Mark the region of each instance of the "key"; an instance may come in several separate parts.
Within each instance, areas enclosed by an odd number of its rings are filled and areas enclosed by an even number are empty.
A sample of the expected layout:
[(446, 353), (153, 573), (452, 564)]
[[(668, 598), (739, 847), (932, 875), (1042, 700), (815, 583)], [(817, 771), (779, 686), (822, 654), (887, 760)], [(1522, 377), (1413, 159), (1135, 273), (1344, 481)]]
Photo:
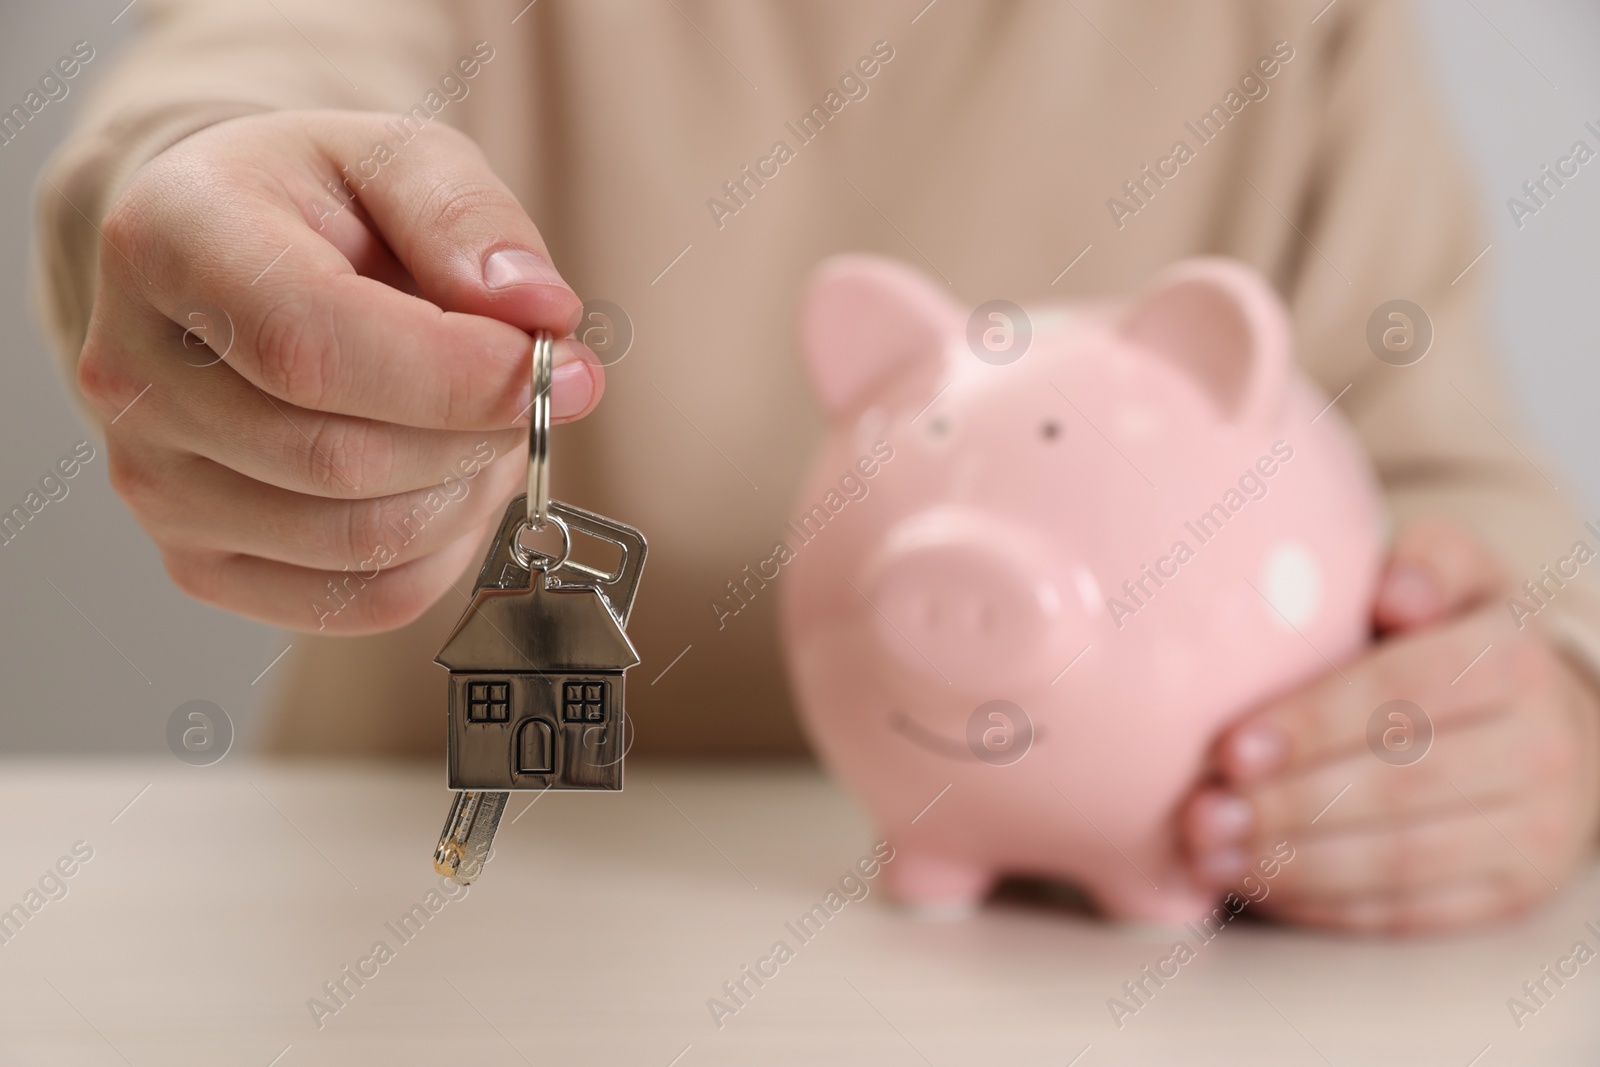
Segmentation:
[[(631, 527), (558, 501), (549, 503), (549, 520), (562, 531), (564, 552), (556, 559), (527, 551), (518, 539), (527, 526), (525, 498), (519, 497), (509, 505), (479, 575), (471, 602), (435, 660), (449, 670), (447, 773), (449, 787), (458, 790), (435, 853), (435, 870), (461, 884), (470, 884), (482, 871), (510, 791), (558, 789), (622, 790), (625, 741), (624, 674), (640, 661), (625, 631), (648, 548), (642, 534)], [(571, 537), (580, 533), (612, 544), (618, 561), (607, 570), (571, 560)]]
[(462, 885), (474, 882), (487, 860), (509, 793), (504, 791), (463, 791), (456, 794), (434, 857), (434, 867), (438, 873)]
[[(551, 336), (542, 331), (534, 341), (527, 494), (510, 502), (479, 573), (469, 605), (435, 660), (450, 672), (447, 717), (447, 779), (455, 797), (433, 858), (436, 872), (461, 884), (474, 882), (490, 858), (493, 839), (511, 791), (561, 789), (622, 790), (625, 747), (624, 674), (640, 660), (625, 631), (648, 547), (642, 534), (630, 526), (548, 498)], [(572, 558), (574, 534), (610, 543), (617, 561), (609, 567), (590, 566)], [(537, 552), (522, 543), (523, 532), (551, 527), (560, 533), (562, 549), (557, 557)]]

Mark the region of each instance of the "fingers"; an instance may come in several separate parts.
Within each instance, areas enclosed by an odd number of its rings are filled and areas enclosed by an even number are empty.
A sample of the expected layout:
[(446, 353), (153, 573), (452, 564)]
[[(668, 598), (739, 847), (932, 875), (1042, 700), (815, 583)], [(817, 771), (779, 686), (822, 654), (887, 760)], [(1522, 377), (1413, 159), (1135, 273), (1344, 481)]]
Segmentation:
[(1398, 819), (1388, 825), (1303, 838), (1295, 844), (1296, 859), (1283, 867), (1274, 888), (1287, 896), (1345, 897), (1425, 888), (1431, 885), (1490, 875), (1510, 882), (1543, 881), (1543, 876), (1511, 842), (1529, 838), (1531, 806), (1518, 804), (1474, 807), (1459, 801), (1451, 810), (1421, 819)]
[[(370, 500), (444, 485), (448, 489), (451, 480), (470, 479), (495, 458), (521, 449), (525, 431), (430, 431), (338, 415), (305, 411), (258, 394), (240, 396), (237, 434), (217, 434), (209, 424), (178, 414), (159, 429), (159, 442), (191, 452), (266, 485), (313, 497)], [(158, 416), (167, 414), (167, 397), (149, 413)]]
[[(1574, 670), (1544, 639), (1532, 633), (1508, 635), (1493, 605), (1462, 618), (1392, 640), (1345, 669), (1339, 686), (1320, 682), (1263, 712), (1279, 732), (1278, 759), (1270, 765), (1239, 760), (1225, 741), (1217, 780), (1202, 786), (1180, 813), (1179, 827), (1192, 875), (1203, 885), (1252, 889), (1252, 861), (1285, 841), (1294, 849), (1294, 860), (1269, 874), (1271, 899), (1262, 909), (1281, 918), (1366, 930), (1435, 930), (1516, 911), (1552, 893), (1591, 849), (1599, 803), (1596, 778), (1600, 770), (1596, 701)], [(1420, 748), (1392, 749), (1365, 724), (1399, 693), (1416, 703), (1407, 726), (1432, 742)]]
[(1374, 605), (1374, 619), (1380, 630), (1413, 630), (1466, 611), (1499, 593), (1506, 583), (1504, 571), (1479, 540), (1452, 521), (1441, 519), (1423, 519), (1408, 524), (1396, 538), (1380, 581)]
[[(1247, 829), (1239, 841), (1193, 857), (1191, 869), (1198, 882), (1220, 891), (1231, 888), (1259, 900), (1263, 912), (1285, 920), (1373, 932), (1410, 932), (1451, 927), (1517, 911), (1545, 898), (1573, 870), (1576, 852), (1549, 848), (1552, 820), (1559, 821), (1560, 807), (1522, 792), (1473, 802), (1458, 793), (1455, 803), (1411, 818), (1403, 815), (1335, 828), (1302, 825), (1276, 843), (1271, 833)], [(1334, 809), (1350, 798), (1341, 796)]]
[(1363, 661), (1322, 677), (1301, 690), (1279, 700), (1225, 732), (1216, 749), (1216, 762), (1225, 779), (1238, 783), (1256, 782), (1284, 770), (1367, 750), (1368, 723), (1378, 706), (1398, 698), (1419, 703), (1435, 729), (1510, 703), (1516, 695), (1520, 661), (1513, 650), (1526, 640), (1508, 639), (1499, 614), (1481, 611), (1456, 622), (1391, 640), (1377, 647)]
[[(1395, 815), (1381, 822), (1333, 830), (1306, 827), (1292, 837), (1295, 860), (1281, 868), (1273, 887), (1286, 894), (1334, 897), (1419, 887), (1435, 882), (1493, 873), (1511, 878), (1542, 877), (1526, 856), (1508, 841), (1527, 840), (1531, 830), (1530, 807), (1510, 800), (1470, 802), (1458, 794), (1454, 803), (1420, 816)], [(1253, 857), (1265, 849), (1270, 837), (1255, 835), (1232, 849), (1210, 852), (1198, 872), (1208, 884), (1220, 887), (1233, 884), (1246, 873)]]
[(1483, 876), (1395, 891), (1383, 890), (1338, 897), (1273, 894), (1259, 904), (1263, 913), (1284, 922), (1342, 929), (1364, 934), (1422, 934), (1452, 930), (1500, 919), (1525, 911), (1545, 896), (1539, 887), (1494, 876)]
[(307, 222), (348, 261), (357, 274), (374, 279), (409, 295), (419, 295), (418, 284), (396, 257), (357, 203), (346, 211), (331, 217), (320, 211), (307, 212)]
[(1270, 834), (1248, 833), (1245, 841), (1193, 858), (1191, 870), (1197, 881), (1219, 892), (1231, 888), (1257, 901), (1262, 911), (1279, 919), (1371, 932), (1410, 932), (1447, 928), (1518, 911), (1546, 897), (1575, 867), (1574, 853), (1541, 849), (1539, 844), (1549, 838), (1552, 807), (1521, 795), (1498, 802), (1470, 803), (1460, 796), (1453, 807), (1418, 818), (1401, 817), (1332, 832), (1320, 827), (1302, 827), (1291, 837), (1274, 841)]
[[(355, 195), (384, 240), (417, 283), (420, 294), (447, 310), (492, 317), (530, 332), (549, 328), (558, 338), (576, 326), (582, 305), (552, 264), (542, 235), (508, 188), (496, 177), (476, 143), (452, 128), (435, 123), (396, 146), (394, 156), (371, 181), (354, 175)], [(363, 122), (352, 123), (335, 114), (308, 127), (333, 168), (372, 154), (372, 135)]]
[(1236, 792), (1216, 785), (1199, 791), (1185, 813), (1189, 839), (1203, 849), (1244, 842), (1248, 837), (1271, 841), (1307, 833), (1332, 833), (1384, 824), (1399, 818), (1417, 818), (1472, 802), (1488, 804), (1520, 792), (1536, 766), (1533, 757), (1543, 742), (1525, 736), (1533, 728), (1555, 734), (1548, 726), (1524, 722), (1502, 706), (1436, 733), (1423, 758), (1403, 766), (1390, 765), (1367, 752), (1279, 775)]
[[(369, 499), (439, 485), (446, 479), (471, 478), (482, 465), (501, 455), (520, 450), (527, 434), (522, 430), (451, 431), (429, 430), (304, 409), (271, 397), (236, 373), (212, 351), (151, 308), (121, 315), (121, 329), (113, 339), (100, 334), (86, 349), (79, 366), (80, 389), (108, 423), (109, 439), (201, 455), (255, 480), (284, 489), (322, 497)], [(555, 376), (557, 413), (572, 390), (562, 388), (564, 370)], [(136, 395), (139, 403), (119, 417)]]
[(151, 536), (162, 546), (243, 554), (309, 568), (362, 570), (416, 560), (486, 525), (518, 484), (522, 469), (515, 455), (484, 468), (472, 481), (456, 478), (434, 487), (375, 499), (344, 501), (326, 500), (263, 485), (204, 458), (149, 448), (136, 452), (116, 450), (107, 461), (112, 484)]
[(254, 557), (192, 549), (172, 549), (162, 552), (166, 569), (176, 585), (193, 598), (267, 624), (303, 631), (355, 635), (381, 632), (407, 625), (422, 615), (472, 563), (479, 550), (481, 530), (416, 561), (356, 573), (310, 569)]
[[(518, 329), (486, 318), (440, 311), (431, 304), (307, 254), (303, 261), (279, 263), (265, 289), (253, 293), (245, 271), (213, 278), (208, 290), (234, 321), (237, 342), (227, 362), (245, 378), (275, 398), (305, 408), (420, 427), (459, 430), (499, 429), (526, 421), (531, 394), (532, 339)], [(591, 408), (601, 389), (598, 365), (585, 360), (576, 341), (562, 340), (553, 355), (558, 372), (552, 377), (552, 411), (568, 419)], [(285, 233), (274, 238), (292, 244)]]
[[(304, 408), (429, 428), (472, 430), (504, 428), (526, 418), (532, 341), (523, 328), (478, 314), (456, 312), (359, 274), (341, 251), (315, 231), (282, 186), (295, 181), (314, 187), (307, 168), (328, 166), (323, 158), (281, 164), (293, 173), (259, 189), (230, 187), (228, 197), (212, 196), (201, 210), (161, 191), (173, 181), (192, 181), (194, 164), (157, 157), (104, 220), (105, 237), (120, 250), (102, 258), (110, 289), (137, 295), (171, 318), (198, 299), (218, 306), (233, 326), (229, 365), (272, 397)], [(584, 360), (581, 346), (568, 341), (557, 348), (556, 363), (563, 369), (553, 381), (553, 407), (570, 417), (591, 408), (602, 387), (598, 363)], [(569, 293), (564, 303), (545, 294), (519, 303), (520, 322), (564, 333), (577, 298)], [(287, 153), (315, 154), (304, 137), (275, 146)], [(191, 138), (226, 137), (228, 123)], [(346, 121), (351, 138), (366, 127)]]
[[(553, 268), (539, 232), (469, 139), (440, 125), (402, 137), (388, 117), (351, 112), (279, 112), (220, 123), (183, 140), (138, 169), (102, 222), (101, 280), (79, 366), (79, 387), (105, 422), (112, 483), (159, 545), (175, 581), (201, 600), (279, 625), (353, 633), (387, 629), (414, 619), (469, 561), (491, 516), (519, 481), (531, 396), (532, 330), (568, 333), (581, 304)], [(557, 342), (550, 405), (557, 422), (580, 417), (596, 406), (604, 385), (598, 361), (579, 343)], [(310, 607), (314, 598), (349, 596), (352, 582), (361, 594), (346, 608)], [(196, 307), (203, 307), (204, 331), (193, 330)]]
[(270, 397), (231, 370), (207, 348), (182, 335), (180, 327), (151, 310), (143, 326), (125, 319), (124, 347), (109, 356), (100, 351), (81, 363), (84, 393), (113, 419), (133, 395), (145, 390), (137, 405), (108, 430), (108, 437), (144, 446), (199, 455), (265, 484), (318, 497), (371, 499), (439, 485), (447, 479), (469, 480), (496, 456), (519, 450), (526, 432), (516, 429), (474, 432), (428, 430), (309, 410)]

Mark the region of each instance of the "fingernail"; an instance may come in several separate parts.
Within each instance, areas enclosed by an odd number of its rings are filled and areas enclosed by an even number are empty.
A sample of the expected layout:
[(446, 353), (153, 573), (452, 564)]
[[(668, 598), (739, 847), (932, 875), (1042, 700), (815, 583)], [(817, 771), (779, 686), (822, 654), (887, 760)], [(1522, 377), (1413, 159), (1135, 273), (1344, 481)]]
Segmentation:
[[(584, 412), (592, 403), (595, 390), (594, 370), (592, 366), (598, 362), (592, 351), (571, 337), (554, 341), (550, 391), (552, 419), (573, 417)], [(517, 400), (517, 416), (512, 425), (529, 425), (532, 417), (532, 381), (523, 381)]]
[(1208, 841), (1217, 843), (1243, 840), (1253, 828), (1255, 821), (1253, 806), (1241, 797), (1225, 793), (1213, 793), (1202, 798), (1199, 805), (1198, 818), (1202, 834)]
[(539, 285), (554, 286), (570, 290), (568, 285), (548, 260), (530, 251), (519, 249), (501, 249), (490, 254), (485, 260), (483, 266), (483, 276), (486, 287), (491, 290), (499, 290), (518, 285)]
[(1248, 862), (1242, 850), (1235, 848), (1227, 848), (1202, 855), (1195, 864), (1204, 878), (1211, 882), (1222, 884), (1230, 883), (1244, 874), (1248, 866)]
[(1416, 565), (1400, 562), (1389, 569), (1384, 581), (1381, 597), (1385, 609), (1392, 613), (1412, 617), (1428, 616), (1438, 610), (1441, 598), (1438, 586), (1431, 574)]
[(583, 360), (574, 360), (555, 367), (551, 377), (551, 413), (553, 418), (567, 418), (582, 414), (589, 406), (594, 396), (594, 385), (593, 372)]
[(1235, 731), (1229, 743), (1231, 768), (1236, 776), (1244, 780), (1253, 780), (1271, 773), (1279, 768), (1285, 760), (1288, 750), (1287, 738), (1279, 728), (1269, 722), (1255, 722)]

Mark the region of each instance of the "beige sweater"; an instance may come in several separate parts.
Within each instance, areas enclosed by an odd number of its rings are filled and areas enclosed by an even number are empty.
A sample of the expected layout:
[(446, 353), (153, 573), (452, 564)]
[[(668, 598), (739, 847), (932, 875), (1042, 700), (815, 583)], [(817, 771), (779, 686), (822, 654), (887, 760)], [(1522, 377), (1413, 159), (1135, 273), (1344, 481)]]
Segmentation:
[[(555, 493), (647, 530), (653, 552), (631, 629), (644, 661), (629, 692), (641, 752), (777, 752), (803, 744), (786, 696), (770, 596), (718, 631), (711, 600), (775, 538), (821, 425), (795, 356), (793, 311), (806, 271), (826, 254), (859, 249), (900, 257), (947, 280), (958, 299), (1030, 302), (1123, 295), (1170, 260), (1206, 252), (1240, 257), (1269, 274), (1292, 307), (1301, 363), (1355, 425), (1379, 468), (1396, 522), (1425, 511), (1456, 515), (1498, 548), (1519, 583), (1569, 552), (1582, 523), (1524, 454), (1492, 365), (1483, 298), (1495, 259), (1474, 222), (1478, 205), (1428, 86), (1423, 53), (1399, 3), (1341, 0), (1312, 21), (1319, 5), (1243, 0), (1137, 3), (1126, 0), (937, 0), (669, 0), (273, 0), (144, 0), (144, 32), (99, 85), (74, 137), (51, 165), (40, 195), (43, 308), (63, 360), (75, 360), (93, 299), (98, 219), (133, 168), (189, 132), (225, 117), (278, 108), (411, 109), (481, 40), (494, 56), (438, 117), (474, 135), (545, 234), (560, 270), (584, 298), (607, 297), (629, 311), (638, 335), (595, 416), (556, 435)], [(443, 749), (444, 672), (430, 661), (463, 603), (451, 596), (405, 631), (363, 639), (299, 638), (279, 698), (275, 743), (280, 750), (423, 754)], [(1436, 329), (1431, 353), (1404, 369), (1377, 361), (1363, 338), (1370, 313), (1393, 297), (1421, 304)], [(1581, 653), (1600, 651), (1600, 605), (1586, 588), (1568, 587), (1537, 617)], [(743, 178), (779, 141), (794, 154), (760, 187)], [(843, 101), (804, 144), (785, 124)], [(873, 77), (840, 83), (868, 55), (879, 60)], [(649, 682), (688, 645), (690, 650), (657, 685)]]

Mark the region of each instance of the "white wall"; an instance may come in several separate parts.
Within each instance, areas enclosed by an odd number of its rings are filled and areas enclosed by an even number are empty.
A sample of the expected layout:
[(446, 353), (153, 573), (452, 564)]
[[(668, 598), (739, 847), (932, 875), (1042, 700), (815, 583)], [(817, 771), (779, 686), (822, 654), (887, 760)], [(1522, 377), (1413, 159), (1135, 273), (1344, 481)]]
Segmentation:
[(1582, 127), (1587, 120), (1600, 129), (1600, 67), (1594, 59), (1600, 40), (1600, 8), (1586, 0), (1550, 0), (1537, 4), (1506, 0), (1423, 0), (1418, 9), (1433, 47), (1432, 63), (1444, 86), (1485, 201), (1492, 249), (1479, 266), (1493, 268), (1497, 282), (1496, 319), (1506, 366), (1530, 432), (1553, 455), (1560, 471), (1551, 477), (1582, 500), (1588, 517), (1600, 517), (1600, 422), (1594, 410), (1600, 390), (1600, 338), (1594, 327), (1600, 291), (1600, 159), (1592, 161), (1518, 230), (1505, 203), (1546, 164), (1553, 165), (1581, 136), (1594, 149), (1600, 140)]

